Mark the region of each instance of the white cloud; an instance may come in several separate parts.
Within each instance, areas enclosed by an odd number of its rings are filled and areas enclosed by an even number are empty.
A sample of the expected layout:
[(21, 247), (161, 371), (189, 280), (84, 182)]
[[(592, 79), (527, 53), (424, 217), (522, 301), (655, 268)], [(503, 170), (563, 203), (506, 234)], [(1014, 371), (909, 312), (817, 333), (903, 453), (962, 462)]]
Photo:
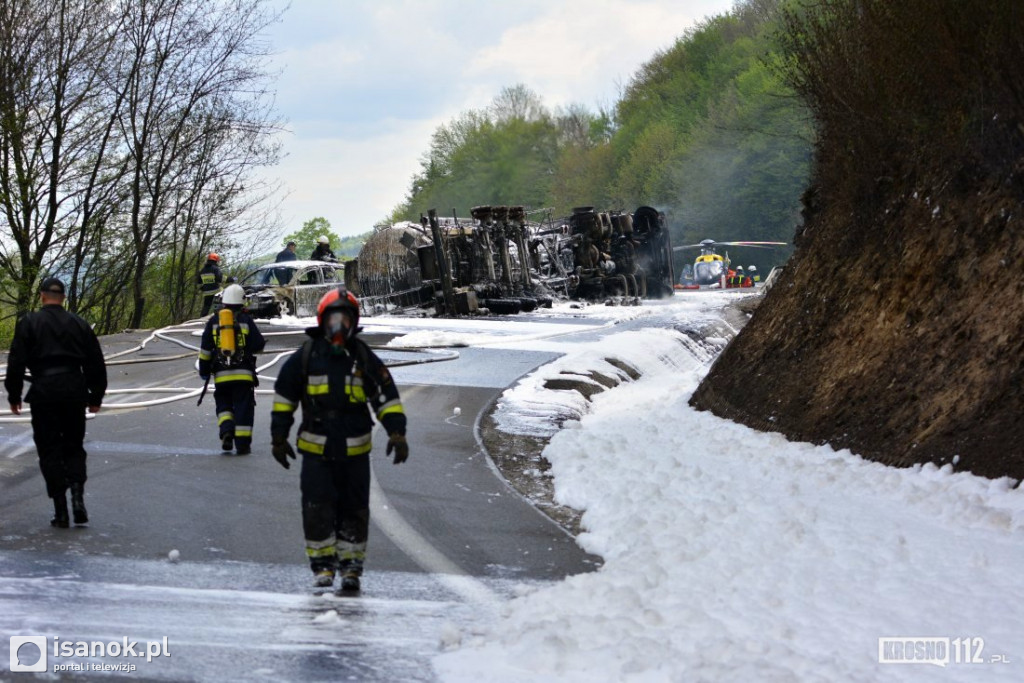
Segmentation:
[(658, 51), (669, 46), (700, 18), (686, 4), (654, 2), (568, 0), (550, 5), (548, 9), (531, 21), (511, 28), (503, 33), (500, 42), (478, 52), (468, 73), (478, 77), (500, 74), (508, 80), (525, 83), (544, 96), (548, 105), (589, 104), (602, 96), (610, 102), (619, 95), (615, 88), (626, 84), (640, 66)]
[(363, 233), (402, 201), (436, 128), (468, 110), (486, 108), (503, 88), (521, 83), (535, 91), (550, 108), (577, 102), (589, 107), (612, 106), (639, 66), (669, 45), (698, 19), (731, 10), (732, 0), (704, 0), (682, 3), (670, 0), (480, 0), (379, 0), (295, 0), (268, 37), (276, 54), (274, 65), (284, 71), (277, 85), (277, 104), (292, 133), (281, 136), (287, 160), (264, 175), (282, 179), (289, 194), (282, 202), (282, 236), (313, 216), (326, 216), (340, 235)]
[(286, 137), (285, 143), (290, 155), (275, 169), (274, 174), (286, 182), (292, 191), (282, 210), (288, 233), (313, 217), (322, 216), (329, 220), (335, 232), (341, 235), (359, 234), (369, 230), (404, 198), (410, 179), (419, 169), (418, 156), (409, 153), (409, 145), (426, 146), (435, 125), (427, 120), (412, 126), (406, 122), (391, 119), (381, 122), (375, 135), (360, 138), (305, 136), (302, 124), (298, 126), (294, 135)]

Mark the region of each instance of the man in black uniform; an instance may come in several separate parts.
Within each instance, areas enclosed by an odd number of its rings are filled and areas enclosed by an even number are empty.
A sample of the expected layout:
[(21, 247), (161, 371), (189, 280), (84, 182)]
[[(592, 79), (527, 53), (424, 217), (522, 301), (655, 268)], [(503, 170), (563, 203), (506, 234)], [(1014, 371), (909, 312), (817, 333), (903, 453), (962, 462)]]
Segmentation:
[[(256, 376), (256, 354), (263, 350), (265, 341), (253, 318), (243, 309), (244, 291), (240, 285), (232, 284), (225, 289), (222, 299), (223, 306), (232, 312), (233, 322), (229, 331), (222, 327), (219, 312), (209, 318), (202, 334), (199, 355), (199, 375), (207, 381), (212, 372), (215, 384), (214, 395), (220, 437), (223, 451), (231, 451), (233, 446), (239, 456), (251, 453), (252, 432), (254, 420)], [(234, 341), (229, 345), (224, 343), (226, 334)]]
[(297, 246), (295, 241), (289, 241), (286, 246), (286, 248), (277, 254), (275, 261), (277, 263), (297, 260), (296, 248)]
[(318, 304), (318, 326), (305, 330), (310, 339), (286, 360), (276, 380), (271, 422), (272, 454), (285, 469), (289, 467), (288, 459), (297, 457), (287, 440), (297, 406), (302, 403), (302, 420), (296, 445), (303, 456), (300, 480), (306, 551), (317, 587), (331, 587), (337, 570), (342, 574), (341, 591), (358, 592), (364, 563), (369, 525), (370, 463), (372, 421), (369, 405), (388, 434), (387, 454), (394, 452), (395, 465), (407, 460), (406, 419), (397, 388), (386, 366), (357, 335), (359, 311), (358, 300), (342, 287), (326, 294)]
[(220, 290), (223, 279), (222, 273), (219, 267), (219, 255), (215, 253), (210, 253), (206, 262), (199, 272), (196, 277), (197, 283), (200, 287), (203, 298), (202, 307), (200, 317), (204, 317), (209, 314), (214, 297)]
[(54, 515), (51, 526), (69, 528), (69, 518), (66, 493), (70, 486), (75, 524), (87, 524), (88, 517), (84, 502), (84, 485), (86, 481), (86, 452), (83, 446), (86, 420), (85, 412), (98, 413), (108, 384), (104, 359), (96, 334), (85, 321), (64, 309), (65, 287), (58, 278), (46, 278), (40, 285), (41, 310), (25, 315), (17, 324), (9, 355), (5, 385), (12, 414), (20, 414), (26, 368), (31, 373), (31, 386), (24, 400), (32, 405), (31, 418), (34, 439), (48, 495), (54, 502)]

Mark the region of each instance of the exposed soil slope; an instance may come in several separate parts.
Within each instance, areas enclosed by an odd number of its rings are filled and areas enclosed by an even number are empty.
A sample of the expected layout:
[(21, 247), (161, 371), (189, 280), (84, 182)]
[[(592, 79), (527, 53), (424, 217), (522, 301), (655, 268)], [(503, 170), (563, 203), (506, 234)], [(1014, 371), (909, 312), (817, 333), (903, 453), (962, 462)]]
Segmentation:
[(880, 177), (875, 202), (867, 216), (848, 209), (847, 203), (809, 191), (805, 198), (805, 221), (793, 259), (738, 337), (724, 351), (691, 400), (692, 405), (757, 428), (781, 432), (793, 440), (827, 443), (894, 466), (932, 462), (990, 477), (1024, 478), (1024, 254), (1024, 184), (1020, 162), (1003, 178), (975, 177), (966, 170), (951, 173), (943, 168), (900, 182)]

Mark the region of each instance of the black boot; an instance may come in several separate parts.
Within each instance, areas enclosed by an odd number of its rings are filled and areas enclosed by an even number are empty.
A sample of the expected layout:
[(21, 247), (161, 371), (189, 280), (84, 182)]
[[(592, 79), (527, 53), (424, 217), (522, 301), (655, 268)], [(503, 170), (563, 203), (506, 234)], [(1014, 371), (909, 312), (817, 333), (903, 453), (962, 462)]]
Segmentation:
[(66, 492), (61, 492), (58, 496), (53, 498), (54, 504), (54, 518), (50, 521), (51, 526), (62, 528), (69, 528), (69, 516), (66, 496)]
[(84, 524), (88, 523), (88, 517), (84, 502), (84, 484), (80, 483), (71, 484), (71, 503), (74, 521), (75, 524)]

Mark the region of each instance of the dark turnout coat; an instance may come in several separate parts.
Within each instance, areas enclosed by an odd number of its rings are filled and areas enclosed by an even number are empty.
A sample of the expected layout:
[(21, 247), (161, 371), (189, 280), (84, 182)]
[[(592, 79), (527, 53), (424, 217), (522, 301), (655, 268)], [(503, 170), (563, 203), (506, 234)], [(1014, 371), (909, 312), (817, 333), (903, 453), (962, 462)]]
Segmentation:
[(25, 398), (25, 402), (79, 402), (84, 405), (97, 406), (101, 405), (107, 386), (106, 368), (98, 339), (88, 323), (59, 304), (46, 304), (38, 311), (25, 315), (17, 324), (9, 355), (5, 382), (10, 404), (21, 403), (26, 369), (31, 375), (31, 386)]

